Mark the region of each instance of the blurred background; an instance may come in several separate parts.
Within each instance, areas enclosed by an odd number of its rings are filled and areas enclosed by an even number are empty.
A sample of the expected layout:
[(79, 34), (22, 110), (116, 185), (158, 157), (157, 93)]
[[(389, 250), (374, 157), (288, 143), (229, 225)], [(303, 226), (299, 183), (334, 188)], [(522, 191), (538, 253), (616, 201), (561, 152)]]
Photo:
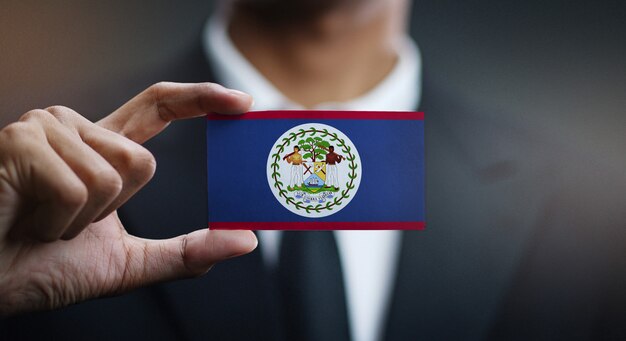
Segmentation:
[[(515, 115), (531, 122), (535, 128), (558, 132), (565, 142), (596, 149), (623, 157), (626, 145), (626, 2), (617, 0), (590, 1), (534, 0), (507, 2), (491, 0), (418, 0), (413, 2), (411, 30), (421, 49), (425, 71), (430, 79), (456, 97), (490, 115)], [(158, 80), (158, 68), (176, 59), (183, 49), (198, 43), (201, 27), (215, 6), (215, 1), (134, 0), (95, 2), (75, 0), (39, 1), (28, 0), (0, 1), (0, 126), (4, 126), (30, 109), (57, 104), (68, 105), (93, 120), (108, 114), (93, 110), (105, 108), (113, 110), (136, 93), (117, 98), (106, 90), (122, 86), (140, 91), (147, 84), (125, 84), (137, 74), (154, 74), (154, 81)]]

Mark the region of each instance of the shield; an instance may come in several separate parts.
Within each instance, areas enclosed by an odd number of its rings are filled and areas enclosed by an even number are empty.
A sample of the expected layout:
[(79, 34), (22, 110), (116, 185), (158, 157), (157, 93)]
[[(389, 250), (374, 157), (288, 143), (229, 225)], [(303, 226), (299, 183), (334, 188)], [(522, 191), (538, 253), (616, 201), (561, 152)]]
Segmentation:
[(322, 189), (325, 183), (326, 177), (326, 162), (307, 162), (307, 166), (312, 170), (312, 174), (305, 179), (304, 182), (305, 187), (313, 193), (315, 193)]

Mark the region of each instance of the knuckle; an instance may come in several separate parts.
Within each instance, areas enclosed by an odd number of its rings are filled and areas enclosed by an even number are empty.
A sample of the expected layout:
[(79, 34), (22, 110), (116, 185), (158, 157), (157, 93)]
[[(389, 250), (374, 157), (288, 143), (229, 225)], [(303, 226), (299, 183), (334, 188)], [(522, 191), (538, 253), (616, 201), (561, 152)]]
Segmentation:
[(198, 89), (200, 92), (207, 93), (214, 93), (219, 90), (224, 88), (220, 84), (208, 82), (203, 82), (205, 83), (201, 83), (197, 84)]
[(160, 103), (162, 99), (162, 95), (161, 95), (167, 88), (171, 87), (172, 83), (171, 82), (161, 81), (150, 86), (147, 90), (149, 96), (154, 102), (158, 104)]
[(101, 170), (93, 174), (91, 179), (90, 190), (95, 194), (99, 196), (109, 198), (117, 196), (122, 190), (123, 186), (123, 182), (119, 174), (112, 167), (109, 169)]
[(204, 82), (202, 83), (198, 83), (197, 86), (200, 90), (206, 91), (210, 91), (215, 90), (215, 87), (218, 86), (216, 83), (208, 82)]
[(140, 147), (140, 151), (138, 152), (134, 163), (133, 161), (132, 167), (133, 173), (136, 174), (136, 179), (140, 182), (146, 182), (151, 179), (154, 174), (156, 170), (156, 161), (153, 155), (143, 147)]
[(138, 183), (145, 183), (152, 177), (156, 169), (156, 161), (153, 155), (145, 148), (139, 145), (134, 145), (130, 146), (126, 146), (120, 153), (120, 166), (127, 175), (128, 178)]
[(24, 122), (14, 122), (4, 127), (0, 132), (2, 135), (9, 139), (9, 140), (13, 138), (18, 137), (24, 134), (27, 134), (32, 131), (32, 129), (29, 124), (28, 124)]
[(149, 97), (151, 101), (155, 104), (157, 111), (160, 117), (163, 121), (168, 122), (172, 120), (172, 114), (167, 108), (163, 100), (163, 94), (167, 88), (171, 86), (171, 83), (162, 81), (153, 85), (149, 89)]
[(171, 83), (172, 82), (160, 81), (150, 86), (148, 89), (153, 92), (158, 92), (168, 87)]
[(72, 117), (76, 114), (75, 111), (70, 108), (64, 106), (56, 105), (55, 106), (51, 106), (45, 109), (45, 111), (49, 112), (50, 114), (58, 120), (62, 122)]
[(69, 112), (73, 111), (73, 110), (67, 107), (59, 105), (52, 105), (54, 106), (47, 107), (45, 110), (49, 112), (53, 115), (61, 115), (67, 112)]
[(42, 131), (40, 127), (36, 125), (21, 121), (9, 124), (0, 130), (0, 146), (7, 147), (10, 145), (14, 148), (17, 146), (21, 146), (23, 148), (39, 148), (35, 141), (42, 136)]
[(27, 112), (20, 117), (19, 121), (23, 122), (34, 121), (43, 121), (51, 119), (52, 117), (51, 113), (45, 110), (39, 109), (35, 109)]
[(71, 209), (81, 208), (85, 205), (88, 199), (88, 191), (86, 186), (82, 182), (76, 181), (76, 182), (62, 190), (59, 194), (58, 199), (62, 205)]
[(223, 88), (223, 86), (217, 83), (211, 82), (203, 82), (198, 84), (201, 86), (202, 86), (207, 89)]

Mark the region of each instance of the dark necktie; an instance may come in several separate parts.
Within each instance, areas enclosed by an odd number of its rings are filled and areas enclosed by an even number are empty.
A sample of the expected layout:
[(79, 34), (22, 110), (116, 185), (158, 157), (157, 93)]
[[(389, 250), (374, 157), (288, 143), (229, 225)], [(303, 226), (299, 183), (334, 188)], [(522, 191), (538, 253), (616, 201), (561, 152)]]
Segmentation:
[(287, 340), (292, 341), (320, 340), (329, 341), (349, 340), (350, 338), (345, 295), (340, 261), (336, 244), (332, 231), (285, 231), (282, 238), (278, 274), (278, 286), (282, 302)]

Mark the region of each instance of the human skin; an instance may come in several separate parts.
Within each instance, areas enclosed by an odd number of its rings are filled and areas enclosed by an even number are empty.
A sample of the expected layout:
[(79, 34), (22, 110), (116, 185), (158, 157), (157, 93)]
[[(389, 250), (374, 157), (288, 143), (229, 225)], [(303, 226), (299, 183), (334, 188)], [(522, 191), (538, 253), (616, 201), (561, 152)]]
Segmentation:
[[(153, 156), (139, 145), (165, 128), (171, 120), (199, 116), (207, 112), (236, 113), (247, 111), (251, 101), (249, 96), (231, 93), (214, 84), (184, 85), (162, 83), (150, 88), (95, 125), (68, 108), (56, 107), (29, 112), (20, 121), (0, 130), (0, 316), (27, 311), (55, 308), (99, 296), (121, 293), (143, 285), (183, 277), (192, 277), (206, 272), (215, 262), (251, 251), (257, 244), (254, 234), (244, 231), (218, 231), (198, 230), (187, 235), (161, 241), (147, 240), (128, 235), (114, 211), (152, 177), (155, 165)], [(239, 0), (240, 4), (256, 3), (260, 6), (234, 8), (229, 33), (235, 44), (250, 61), (289, 98), (309, 108), (323, 102), (348, 100), (366, 92), (386, 76), (396, 62), (393, 41), (405, 31), (407, 0), (308, 0), (304, 1), (278, 0), (251, 1)], [(282, 18), (270, 18), (266, 13), (286, 13)]]
[(235, 46), (258, 71), (289, 99), (307, 108), (312, 108), (321, 103), (348, 101), (366, 93), (380, 83), (391, 71), (397, 60), (396, 44), (406, 34), (409, 1), (405, 0), (315, 0), (294, 1), (288, 0), (234, 0), (229, 3), (231, 15), (228, 32)]
[(217, 262), (252, 251), (258, 243), (252, 231), (212, 231), (205, 228), (170, 239), (162, 240), (143, 239), (127, 234), (115, 211), (152, 178), (157, 164), (152, 154), (140, 145), (166, 128), (171, 121), (201, 116), (209, 112), (236, 114), (247, 111), (252, 103), (251, 96), (210, 83), (193, 84), (159, 83), (152, 86), (97, 123), (92, 123), (69, 108), (58, 106), (29, 111), (20, 120), (0, 129), (0, 317), (30, 311), (57, 308), (99, 296), (118, 294), (147, 284), (204, 274)]

